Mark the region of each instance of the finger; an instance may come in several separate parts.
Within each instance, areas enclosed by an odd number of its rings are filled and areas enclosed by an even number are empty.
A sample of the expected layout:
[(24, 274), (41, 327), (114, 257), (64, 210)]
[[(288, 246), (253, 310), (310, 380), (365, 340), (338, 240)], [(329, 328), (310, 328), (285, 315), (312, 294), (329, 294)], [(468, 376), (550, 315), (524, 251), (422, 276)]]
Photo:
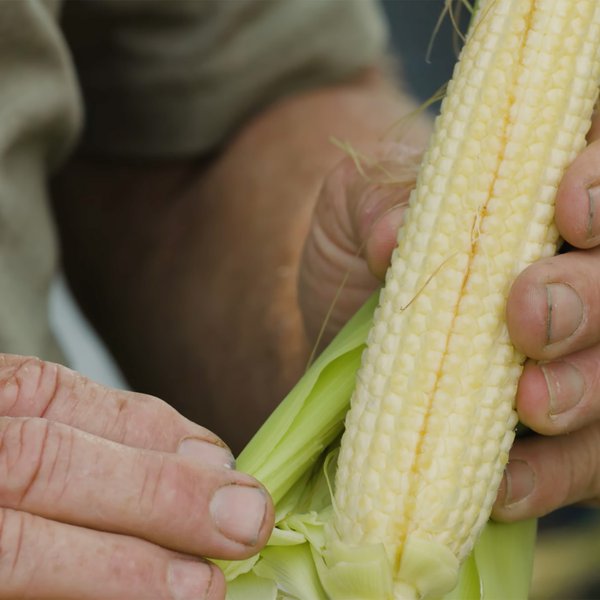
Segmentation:
[(383, 280), (395, 246), (399, 229), (403, 222), (410, 192), (415, 187), (417, 166), (422, 154), (400, 144), (389, 144), (379, 148), (378, 160), (373, 163), (360, 181), (356, 181), (355, 185), (349, 189), (347, 209), (358, 244), (372, 274), (379, 279)]
[(349, 159), (345, 159), (336, 167), (325, 181), (320, 193), (304, 248), (299, 277), (299, 300), (304, 314), (306, 330), (310, 343), (326, 344), (361, 305), (377, 286), (379, 281), (371, 274), (361, 254), (362, 246), (351, 214), (350, 205), (354, 206), (354, 195), (362, 196), (368, 184), (356, 170), (354, 163)]
[(152, 396), (107, 388), (63, 366), (42, 361), (36, 358), (0, 354), (0, 416), (31, 417), (42, 417), (64, 423), (102, 437), (131, 446), (168, 452), (175, 451), (184, 437), (197, 437), (225, 447), (224, 443), (210, 431), (189, 421), (164, 402)]
[(538, 364), (531, 362), (526, 365), (519, 382), (516, 399), (517, 410), (522, 423), (537, 432), (546, 435), (557, 435), (572, 432), (600, 419), (600, 346), (593, 347), (550, 362)]
[(569, 435), (550, 438), (539, 436), (518, 440), (511, 451), (509, 463), (493, 511), (494, 518), (504, 521), (512, 521), (542, 516), (558, 508), (582, 501), (597, 501), (600, 496), (600, 425), (594, 424)]
[(0, 509), (0, 582), (0, 599), (47, 600), (121, 600), (125, 598), (155, 600), (225, 600), (225, 585), (222, 573), (213, 564), (174, 553), (139, 539), (85, 529), (51, 521), (26, 513), (9, 509)]
[(178, 551), (217, 558), (238, 559), (254, 555), (266, 542), (273, 526), (273, 507), (265, 490), (250, 476), (223, 467), (223, 459), (211, 454), (206, 457), (201, 442), (197, 447), (197, 458), (191, 458), (195, 448), (185, 445), (185, 457), (124, 446), (61, 424), (38, 419), (0, 417), (0, 506), (22, 510), (52, 519), (101, 530), (136, 536)]
[(600, 114), (596, 108), (593, 118), (591, 126), (589, 131), (587, 135), (587, 139), (588, 143), (590, 143), (600, 138)]
[(566, 241), (578, 248), (591, 248), (600, 244), (600, 140), (596, 139), (576, 158), (565, 174), (558, 189), (556, 201), (556, 223), (560, 233)]
[(384, 277), (391, 260), (392, 253), (398, 242), (396, 242), (399, 229), (403, 223), (405, 215), (405, 207), (401, 205), (396, 205), (383, 214), (378, 220), (374, 222), (368, 234), (364, 253), (370, 270), (378, 279), (383, 280)]
[(352, 255), (345, 249), (333, 243), (319, 222), (315, 219), (305, 246), (300, 275), (299, 298), (305, 320), (307, 336), (311, 344), (318, 342), (323, 346), (331, 340), (348, 319), (355, 312), (378, 285), (377, 279), (370, 273), (366, 264), (355, 249)]
[[(368, 157), (362, 155), (344, 159), (326, 179), (320, 193), (305, 246), (300, 272), (299, 299), (303, 310), (308, 338), (312, 341), (319, 339), (322, 345), (331, 338), (379, 285), (387, 267), (410, 191), (414, 184), (419, 152), (408, 146), (400, 144), (379, 144), (368, 151)], [(324, 332), (320, 331), (325, 321)]]
[[(340, 163), (325, 183), (315, 210), (314, 223), (334, 248), (329, 248), (330, 252), (336, 248), (341, 254), (340, 258), (347, 261), (349, 256), (356, 257), (367, 255), (372, 261), (377, 272), (372, 273), (381, 279), (389, 263), (389, 258), (394, 247), (398, 229), (407, 205), (410, 191), (414, 186), (413, 167), (407, 150), (396, 150), (398, 144), (380, 146), (371, 165), (361, 165), (359, 171), (353, 159), (347, 158)], [(367, 252), (369, 241), (373, 248), (383, 247), (383, 255), (380, 260), (380, 252)], [(377, 231), (386, 235), (379, 245), (374, 245)], [(384, 158), (393, 150), (398, 152), (398, 157), (394, 161)], [(406, 158), (406, 163), (402, 161), (402, 151)], [(331, 257), (336, 262), (335, 254)], [(410, 175), (405, 174), (408, 168)]]
[(600, 248), (587, 251), (576, 251), (542, 260), (528, 267), (514, 282), (507, 301), (507, 322), (511, 338), (516, 347), (530, 357), (539, 360), (549, 360), (590, 347), (600, 341)]

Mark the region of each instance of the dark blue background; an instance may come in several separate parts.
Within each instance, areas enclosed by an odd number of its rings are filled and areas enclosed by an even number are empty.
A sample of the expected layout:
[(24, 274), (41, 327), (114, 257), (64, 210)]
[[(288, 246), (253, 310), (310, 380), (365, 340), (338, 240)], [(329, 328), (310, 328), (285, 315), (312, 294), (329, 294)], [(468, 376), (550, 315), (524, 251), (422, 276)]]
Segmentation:
[[(402, 59), (404, 75), (413, 92), (422, 100), (428, 99), (445, 83), (450, 79), (456, 59), (452, 41), (453, 31), (449, 18), (445, 18), (437, 36), (434, 40), (429, 62), (427, 60), (427, 49), (444, 4), (443, 0), (381, 0), (391, 25), (393, 48)], [(468, 22), (468, 13), (463, 11), (462, 25)]]

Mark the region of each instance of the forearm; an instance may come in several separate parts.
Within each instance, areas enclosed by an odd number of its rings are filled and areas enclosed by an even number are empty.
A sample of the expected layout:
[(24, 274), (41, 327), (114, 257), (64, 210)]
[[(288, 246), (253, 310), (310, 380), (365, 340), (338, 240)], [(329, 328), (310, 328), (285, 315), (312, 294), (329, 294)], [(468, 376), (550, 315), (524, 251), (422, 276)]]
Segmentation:
[[(157, 394), (218, 433), (238, 448), (266, 417), (304, 369), (309, 351), (297, 302), (297, 269), (313, 206), (323, 178), (343, 154), (328, 141), (332, 134), (357, 146), (375, 140), (410, 109), (407, 100), (399, 96), (376, 74), (367, 74), (348, 84), (306, 93), (280, 102), (247, 124), (219, 156), (208, 163), (189, 162), (131, 167), (104, 164), (90, 159), (75, 159), (55, 184), (56, 210), (63, 238), (66, 272), (83, 306), (104, 337), (134, 387)], [(423, 145), (428, 126), (420, 122), (410, 129), (416, 145)]]

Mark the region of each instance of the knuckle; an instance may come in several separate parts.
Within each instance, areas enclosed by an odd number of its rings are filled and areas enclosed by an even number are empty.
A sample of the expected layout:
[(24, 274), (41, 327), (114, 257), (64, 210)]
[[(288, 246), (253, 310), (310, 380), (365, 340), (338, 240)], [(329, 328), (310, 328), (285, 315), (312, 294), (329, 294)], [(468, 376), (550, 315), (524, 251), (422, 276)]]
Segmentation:
[(107, 419), (107, 427), (102, 433), (106, 437), (127, 445), (134, 445), (141, 448), (160, 448), (174, 451), (182, 438), (192, 435), (205, 439), (219, 445), (226, 445), (219, 437), (209, 430), (186, 419), (171, 406), (156, 396), (133, 392), (116, 390), (108, 390), (106, 398), (103, 398), (105, 404), (114, 406), (111, 417)]
[(0, 426), (0, 500), (4, 505), (16, 508), (22, 505), (29, 493), (38, 480), (42, 471), (45, 455), (45, 451), (50, 433), (50, 423), (43, 419), (33, 419), (7, 418)]
[(167, 457), (160, 455), (146, 462), (143, 479), (138, 497), (138, 513), (141, 517), (150, 521), (164, 518), (164, 515), (171, 514), (177, 509), (178, 514), (186, 514), (186, 507), (193, 507), (193, 496), (190, 483), (192, 478), (189, 472), (184, 472), (184, 467), (176, 461), (171, 460)]
[(342, 232), (346, 232), (348, 225), (347, 221), (349, 208), (348, 204), (352, 203), (353, 194), (348, 194), (348, 189), (353, 180), (353, 176), (349, 174), (347, 166), (342, 162), (330, 172), (323, 182), (319, 201), (316, 210), (316, 222), (330, 235)]
[(156, 510), (157, 497), (163, 476), (164, 464), (164, 457), (157, 457), (157, 461), (145, 465), (143, 477), (138, 497), (138, 511), (142, 518), (147, 519), (155, 514)]
[(34, 357), (7, 357), (3, 355), (4, 360), (0, 364), (0, 415), (15, 416), (43, 416), (56, 396), (59, 385), (61, 367), (53, 363), (49, 363)]
[(343, 160), (335, 165), (323, 179), (319, 193), (319, 201), (317, 205), (317, 217), (321, 217), (324, 213), (327, 214), (331, 209), (332, 200), (336, 199), (339, 195), (339, 191), (344, 188), (346, 183), (351, 175), (349, 175), (349, 168), (344, 158)]
[[(148, 432), (148, 436), (153, 433), (151, 428), (146, 427), (136, 419), (131, 419), (130, 408), (130, 402), (126, 392), (120, 392), (107, 388), (98, 388), (103, 390), (101, 401), (104, 406), (113, 408), (107, 412), (107, 417), (103, 426), (100, 430), (102, 436), (113, 440), (122, 443), (132, 435), (135, 428), (139, 428), (141, 432)], [(138, 437), (143, 434), (138, 432)]]
[[(173, 426), (173, 414), (176, 414), (174, 410), (156, 396), (132, 392), (104, 388), (103, 403), (106, 407), (112, 407), (107, 412), (108, 417), (102, 432), (103, 436), (114, 440), (120, 443), (126, 443), (126, 440), (136, 440), (135, 445), (144, 448), (150, 448), (156, 445), (157, 439), (163, 437), (167, 439)], [(157, 418), (161, 424), (160, 428), (156, 428)]]

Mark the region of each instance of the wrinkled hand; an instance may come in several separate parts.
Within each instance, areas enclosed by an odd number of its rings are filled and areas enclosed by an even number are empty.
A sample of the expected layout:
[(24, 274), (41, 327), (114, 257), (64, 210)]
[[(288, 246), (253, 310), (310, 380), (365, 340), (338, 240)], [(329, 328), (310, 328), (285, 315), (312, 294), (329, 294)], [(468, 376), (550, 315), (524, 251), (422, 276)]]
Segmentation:
[(241, 559), (256, 553), (268, 539), (273, 522), (273, 508), (267, 494), (254, 479), (235, 470), (231, 452), (213, 433), (192, 423), (157, 398), (104, 388), (65, 368), (37, 360), (0, 354), (0, 582), (0, 598), (120, 599), (133, 598), (224, 600), (225, 582), (218, 568), (198, 557)]
[(305, 246), (299, 274), (299, 297), (309, 342), (324, 347), (381, 282), (390, 260), (398, 229), (401, 225), (410, 190), (414, 187), (421, 151), (408, 145), (391, 143), (364, 150), (365, 158), (356, 163), (351, 157), (347, 157), (333, 170), (322, 186)]
[(576, 250), (540, 261), (525, 270), (513, 285), (507, 307), (509, 331), (516, 346), (532, 359), (526, 365), (517, 393), (517, 408), (521, 422), (542, 435), (516, 441), (511, 453), (509, 464), (494, 511), (496, 518), (510, 520), (543, 515), (559, 507), (579, 502), (596, 503), (600, 502), (600, 188), (595, 188), (600, 182), (600, 117), (596, 119), (588, 137), (590, 144), (573, 163), (563, 179), (557, 196), (556, 223), (561, 234)]
[[(516, 403), (520, 421), (541, 435), (517, 440), (511, 452), (509, 465), (494, 508), (494, 517), (500, 520), (516, 520), (545, 514), (559, 507), (579, 502), (600, 503), (600, 121), (598, 117), (589, 135), (590, 144), (565, 174), (557, 198), (556, 222), (562, 237), (578, 250), (539, 261), (524, 271), (514, 283), (507, 303), (507, 316), (510, 334), (515, 345), (529, 357), (519, 385)], [(395, 231), (401, 223), (410, 185), (407, 180), (398, 185), (382, 185), (358, 173), (351, 159), (345, 159), (324, 183), (306, 246), (300, 277), (300, 294), (307, 330), (313, 341), (347, 273), (347, 280), (325, 328), (325, 341), (329, 340), (377, 286), (388, 264), (395, 242)], [(413, 156), (407, 148), (386, 147), (379, 151), (390, 171), (402, 170), (403, 156)], [(372, 167), (367, 174), (376, 180)]]

